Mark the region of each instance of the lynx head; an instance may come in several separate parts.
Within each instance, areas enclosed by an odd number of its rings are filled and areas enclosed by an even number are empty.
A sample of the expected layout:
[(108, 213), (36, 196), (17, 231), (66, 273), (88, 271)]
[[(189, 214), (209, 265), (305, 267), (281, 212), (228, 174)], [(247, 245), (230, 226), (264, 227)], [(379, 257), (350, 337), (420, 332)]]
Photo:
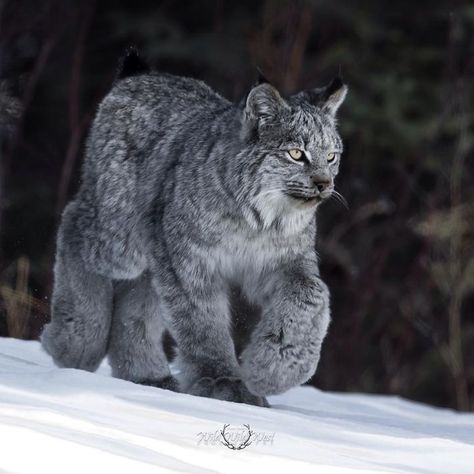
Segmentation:
[(243, 114), (243, 135), (247, 145), (245, 151), (249, 163), (253, 166), (251, 198), (254, 205), (265, 221), (275, 220), (279, 214), (295, 213), (313, 210), (321, 202), (332, 195), (334, 188), (334, 180), (338, 172), (342, 149), (342, 141), (336, 129), (336, 112), (344, 100), (347, 92), (347, 88), (338, 77), (325, 87), (299, 93), (285, 100), (274, 87), (267, 83), (257, 84), (250, 92), (247, 98)]

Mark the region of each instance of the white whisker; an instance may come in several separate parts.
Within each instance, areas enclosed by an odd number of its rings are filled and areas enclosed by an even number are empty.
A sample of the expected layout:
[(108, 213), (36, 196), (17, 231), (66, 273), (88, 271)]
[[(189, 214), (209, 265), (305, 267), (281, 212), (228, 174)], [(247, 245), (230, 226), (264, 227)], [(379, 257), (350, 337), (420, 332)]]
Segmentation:
[(347, 201), (344, 196), (334, 189), (333, 190), (331, 196), (332, 197), (333, 197), (339, 202), (348, 210), (349, 210), (349, 206)]

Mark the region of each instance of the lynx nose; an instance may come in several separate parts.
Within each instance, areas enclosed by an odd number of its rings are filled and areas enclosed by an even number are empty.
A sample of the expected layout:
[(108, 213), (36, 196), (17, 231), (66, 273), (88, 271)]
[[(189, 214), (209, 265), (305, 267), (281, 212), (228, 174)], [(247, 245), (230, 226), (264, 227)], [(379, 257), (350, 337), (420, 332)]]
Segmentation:
[(331, 186), (331, 181), (329, 177), (325, 176), (317, 175), (312, 175), (312, 180), (314, 184), (320, 193), (321, 193), (326, 190)]

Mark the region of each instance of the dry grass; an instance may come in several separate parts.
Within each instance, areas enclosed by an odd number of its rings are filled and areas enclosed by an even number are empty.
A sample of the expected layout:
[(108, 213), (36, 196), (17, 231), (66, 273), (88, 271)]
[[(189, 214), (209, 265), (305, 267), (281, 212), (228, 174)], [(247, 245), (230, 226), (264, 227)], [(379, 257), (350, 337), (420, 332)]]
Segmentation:
[(4, 284), (0, 286), (0, 302), (5, 310), (8, 335), (10, 337), (25, 339), (29, 337), (30, 323), (33, 312), (48, 313), (48, 306), (40, 300), (32, 296), (29, 291), (30, 263), (29, 259), (23, 256), (18, 259), (16, 265), (16, 279), (14, 287)]

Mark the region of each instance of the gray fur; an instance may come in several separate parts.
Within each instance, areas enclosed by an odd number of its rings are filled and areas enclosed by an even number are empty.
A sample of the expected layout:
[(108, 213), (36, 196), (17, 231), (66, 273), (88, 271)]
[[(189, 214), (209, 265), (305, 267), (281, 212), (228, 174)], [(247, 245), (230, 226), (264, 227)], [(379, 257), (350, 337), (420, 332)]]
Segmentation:
[(169, 380), (170, 372), (162, 343), (162, 339), (165, 328), (159, 310), (159, 298), (151, 283), (151, 277), (148, 272), (144, 272), (141, 276), (133, 280), (122, 280), (117, 282), (115, 286), (115, 305), (110, 334), (108, 355), (112, 370), (113, 376), (135, 382), (156, 385)]
[[(257, 84), (243, 103), (232, 104), (198, 80), (154, 73), (121, 79), (101, 103), (88, 139), (82, 184), (75, 200), (66, 207), (58, 238), (51, 323), (45, 328), (41, 341), (58, 365), (94, 370), (108, 350), (114, 376), (177, 390), (177, 382), (171, 378), (161, 344), (163, 329), (167, 328), (177, 342), (180, 390), (199, 395), (266, 406), (265, 396), (282, 392), (308, 380), (316, 370), (321, 346), (330, 321), (328, 289), (319, 276), (315, 245), (317, 204), (330, 196), (340, 160), (328, 165), (327, 152), (343, 151), (334, 116), (346, 93), (345, 85), (301, 93), (285, 100), (270, 84)], [(261, 318), (238, 360), (231, 334), (229, 288), (239, 286), (247, 299), (262, 308)], [(309, 161), (294, 161), (287, 152), (292, 148), (304, 149)], [(327, 182), (323, 190), (314, 183)]]

